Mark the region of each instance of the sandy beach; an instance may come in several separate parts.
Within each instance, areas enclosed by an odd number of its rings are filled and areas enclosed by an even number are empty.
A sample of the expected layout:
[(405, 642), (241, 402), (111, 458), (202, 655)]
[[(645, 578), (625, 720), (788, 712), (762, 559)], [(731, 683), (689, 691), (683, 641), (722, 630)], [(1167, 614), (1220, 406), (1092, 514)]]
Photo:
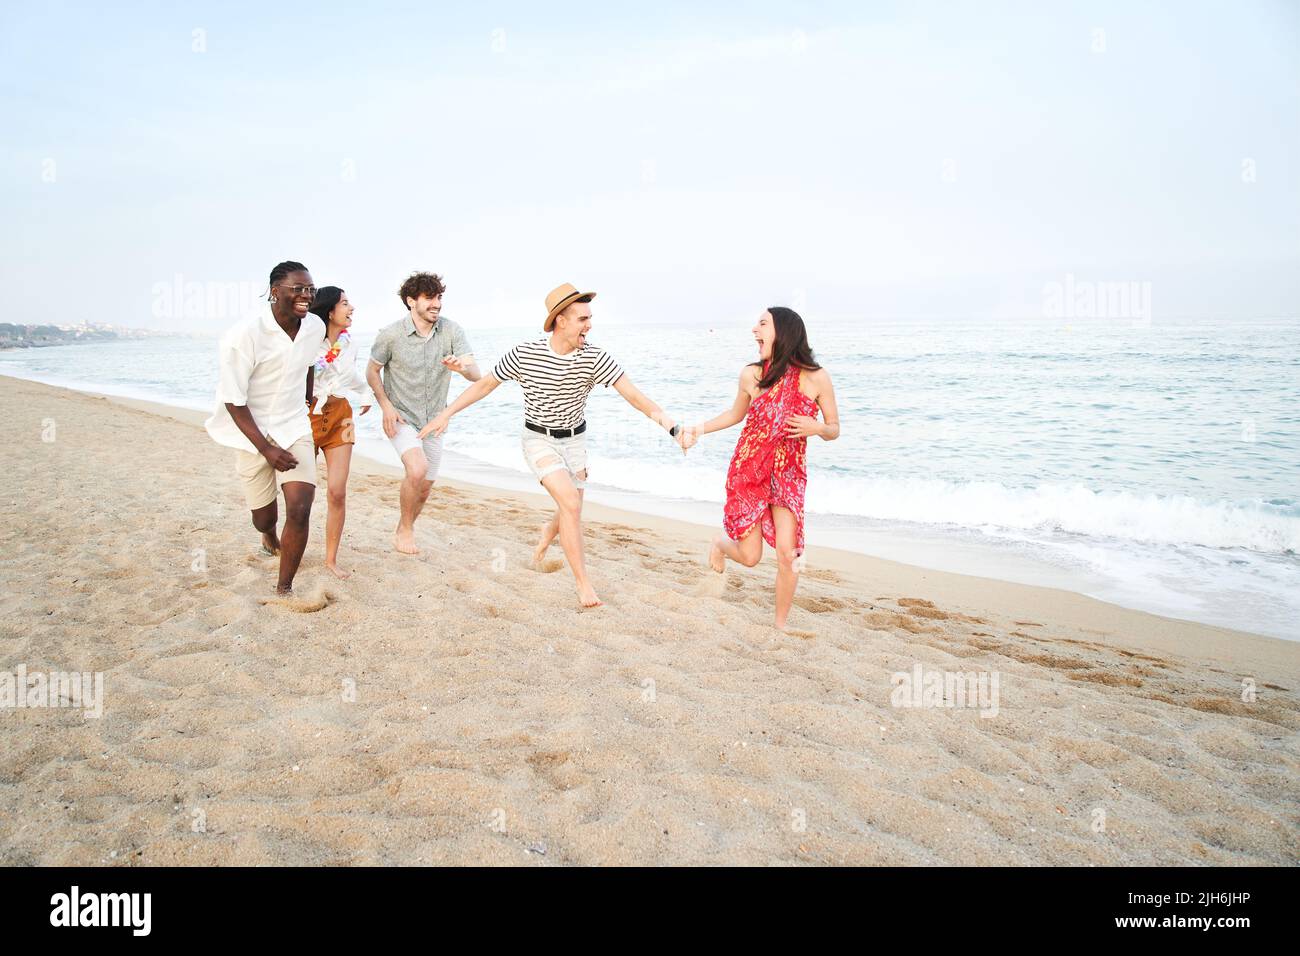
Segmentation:
[[(338, 582), (323, 570), (324, 486), (319, 487), (294, 605), (272, 598), (276, 560), (259, 555), (228, 451), (205, 436), (200, 414), (0, 378), (6, 455), (0, 569), (0, 670), (103, 672), (103, 717), (68, 708), (0, 708), (0, 862), (10, 865), (417, 864), (855, 864), (1294, 865), (1300, 861), (1300, 644), (1130, 611), (1067, 592), (939, 572), (813, 547), (787, 634), (771, 628), (773, 561), (715, 576), (702, 563), (710, 528), (592, 506), (586, 511), (587, 560), (605, 608), (581, 612), (558, 545), (544, 573), (526, 567), (547, 499), (440, 480), (418, 526), (420, 557), (392, 553), (398, 486), (393, 468), (354, 459), (341, 561), (355, 576)], [(996, 674), (998, 708), (898, 706), (893, 676), (921, 671)]]

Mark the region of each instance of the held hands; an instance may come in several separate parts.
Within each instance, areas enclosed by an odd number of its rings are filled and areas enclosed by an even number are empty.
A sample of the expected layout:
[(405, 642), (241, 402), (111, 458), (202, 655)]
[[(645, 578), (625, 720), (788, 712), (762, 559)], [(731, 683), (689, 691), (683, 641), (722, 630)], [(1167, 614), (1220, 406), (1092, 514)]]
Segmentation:
[(439, 437), (443, 435), (449, 426), (450, 416), (446, 409), (423, 427), (418, 433), (418, 437), (423, 440), (431, 433)]
[(677, 442), (685, 454), (689, 448), (695, 445), (698, 440), (698, 429), (694, 426), (683, 426), (676, 439)]
[(789, 416), (786, 422), (786, 432), (788, 438), (804, 438), (821, 435), (821, 423), (809, 416), (799, 415)]

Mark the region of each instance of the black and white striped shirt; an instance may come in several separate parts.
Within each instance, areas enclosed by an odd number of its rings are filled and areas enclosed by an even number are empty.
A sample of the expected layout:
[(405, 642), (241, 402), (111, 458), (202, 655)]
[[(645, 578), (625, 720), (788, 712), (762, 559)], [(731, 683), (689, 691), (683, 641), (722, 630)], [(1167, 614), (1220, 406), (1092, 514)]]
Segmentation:
[(526, 420), (540, 426), (559, 429), (575, 427), (583, 421), (588, 395), (597, 384), (612, 385), (623, 375), (623, 370), (604, 349), (590, 344), (584, 345), (564, 356), (557, 355), (550, 347), (548, 338), (516, 345), (502, 356), (492, 371), (493, 376), (503, 382), (511, 380), (519, 382), (523, 388)]

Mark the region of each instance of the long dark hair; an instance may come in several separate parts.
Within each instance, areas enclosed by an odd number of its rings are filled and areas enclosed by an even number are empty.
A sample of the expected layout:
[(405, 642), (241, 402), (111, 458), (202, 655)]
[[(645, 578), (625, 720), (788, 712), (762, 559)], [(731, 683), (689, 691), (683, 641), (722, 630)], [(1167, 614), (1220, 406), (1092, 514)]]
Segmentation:
[[(822, 368), (816, 361), (808, 340), (805, 325), (800, 315), (791, 309), (783, 307), (769, 307), (768, 312), (772, 315), (775, 333), (768, 370), (760, 379), (758, 386), (761, 390), (769, 389), (782, 380), (791, 364), (801, 369), (816, 370)], [(762, 367), (761, 361), (752, 364)]]
[(318, 289), (309, 308), (309, 312), (316, 315), (325, 323), (328, 329), (329, 316), (344, 294), (344, 290), (335, 286), (326, 286)]

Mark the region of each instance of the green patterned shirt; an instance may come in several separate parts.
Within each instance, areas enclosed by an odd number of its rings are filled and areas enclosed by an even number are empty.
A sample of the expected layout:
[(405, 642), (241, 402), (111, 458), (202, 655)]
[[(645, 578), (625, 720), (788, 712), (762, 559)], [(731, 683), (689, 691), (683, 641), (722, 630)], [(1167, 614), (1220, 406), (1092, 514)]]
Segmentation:
[(453, 355), (461, 357), (471, 356), (472, 350), (462, 328), (446, 317), (440, 317), (427, 339), (419, 334), (409, 314), (404, 319), (382, 328), (371, 347), (370, 359), (383, 367), (382, 381), (387, 396), (403, 420), (417, 429), (423, 427), (445, 408), (451, 379), (455, 373), (441, 364), (443, 358)]

